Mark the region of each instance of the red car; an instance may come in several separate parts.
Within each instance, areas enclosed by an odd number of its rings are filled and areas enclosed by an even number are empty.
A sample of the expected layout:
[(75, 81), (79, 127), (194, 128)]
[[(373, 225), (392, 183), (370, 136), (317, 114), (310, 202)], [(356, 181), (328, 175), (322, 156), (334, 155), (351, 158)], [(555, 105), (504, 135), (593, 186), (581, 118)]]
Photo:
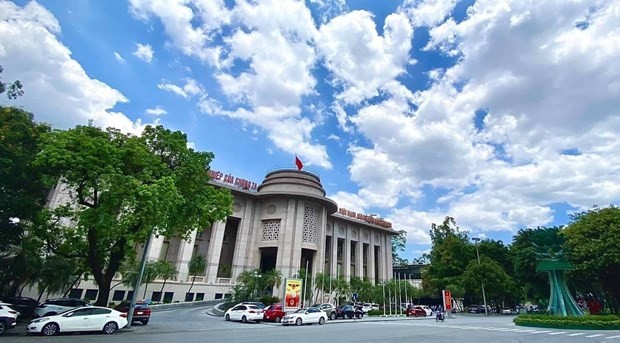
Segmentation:
[(426, 316), (426, 311), (423, 309), (419, 307), (409, 307), (406, 312), (406, 316), (409, 317), (411, 316), (416, 317), (422, 317)]
[(265, 321), (273, 321), (280, 324), (282, 317), (286, 316), (284, 310), (283, 312), (282, 304), (272, 304), (264, 310), (263, 319)]
[[(149, 321), (151, 313), (151, 310), (146, 302), (136, 302), (133, 315), (132, 322), (140, 322), (144, 325), (147, 325)], [(130, 301), (125, 300), (115, 307), (114, 309), (120, 312), (126, 313), (129, 311)]]

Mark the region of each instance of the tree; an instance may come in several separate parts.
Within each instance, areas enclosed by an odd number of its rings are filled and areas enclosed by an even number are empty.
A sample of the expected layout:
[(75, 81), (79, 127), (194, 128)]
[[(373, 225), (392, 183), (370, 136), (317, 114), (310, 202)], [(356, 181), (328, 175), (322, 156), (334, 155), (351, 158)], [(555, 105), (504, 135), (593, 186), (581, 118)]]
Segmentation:
[[(3, 82), (1, 78), (0, 79), (0, 94), (4, 93), (5, 92), (7, 93), (7, 97), (11, 100), (13, 100), (20, 96), (23, 96), (24, 92), (23, 90), (23, 86), (19, 80), (14, 81), (13, 83), (9, 83)], [(3, 71), (3, 68), (0, 64), (0, 75)]]
[(61, 256), (79, 258), (84, 260), (99, 288), (99, 295), (96, 305), (107, 306), (111, 281), (125, 259), (134, 255), (136, 244), (144, 244), (148, 236), (155, 233), (167, 237), (177, 236), (186, 239), (195, 228), (203, 228), (231, 214), (232, 196), (229, 191), (208, 185), (208, 169), (213, 157), (213, 153), (197, 152), (187, 147), (187, 136), (179, 131), (173, 132), (160, 126), (155, 127), (147, 126), (140, 137), (122, 133), (118, 130), (109, 128), (105, 131), (89, 125), (63, 131), (56, 130), (44, 136), (42, 150), (37, 156), (36, 165), (44, 167), (47, 173), (46, 181), (51, 186), (60, 180), (70, 190), (70, 197), (65, 205), (42, 211), (40, 224), (34, 232), (46, 242), (50, 251)]
[(53, 255), (45, 258), (38, 278), (39, 297), (38, 302), (45, 291), (49, 294), (63, 294), (67, 288), (71, 287), (76, 276), (82, 274), (77, 260), (65, 258), (57, 255)]
[(192, 276), (192, 280), (191, 285), (187, 293), (190, 293), (192, 289), (197, 275), (205, 273), (206, 267), (206, 260), (204, 256), (200, 254), (195, 254), (190, 260), (188, 264), (188, 273)]
[(163, 291), (165, 287), (167, 280), (174, 280), (176, 281), (178, 273), (177, 269), (174, 266), (170, 261), (157, 261), (155, 267), (157, 272), (158, 278), (163, 280), (162, 288), (161, 286), (160, 293), (163, 299)]
[[(328, 273), (322, 272), (318, 272), (315, 276), (315, 282), (314, 280), (315, 285), (316, 295), (314, 302), (318, 302), (318, 298), (319, 292), (323, 296), (328, 293), (331, 301), (331, 291), (330, 286), (332, 282), (331, 277)], [(321, 303), (323, 300), (321, 298)]]
[(462, 275), (470, 261), (476, 260), (475, 249), (469, 241), (468, 233), (460, 231), (453, 217), (446, 217), (441, 225), (432, 224), (430, 233), (432, 244), (430, 255), (430, 265), (423, 274), (423, 286), (426, 291), (432, 293), (437, 294), (448, 285), (458, 283), (458, 279)]
[(338, 277), (340, 278), (335, 279), (334, 287), (334, 291), (336, 295), (337, 303), (338, 304), (340, 304), (342, 299), (347, 299), (351, 293), (351, 289), (350, 285), (347, 281), (347, 280), (342, 277)]
[(283, 276), (281, 270), (271, 269), (263, 273), (262, 281), (263, 291), (265, 294), (268, 293), (273, 294), (273, 287), (279, 287), (282, 283)]
[(609, 303), (612, 313), (620, 313), (620, 283), (618, 279), (620, 272), (620, 219), (620, 208), (613, 206), (604, 208), (593, 207), (595, 208), (571, 216), (571, 220), (566, 229), (561, 232), (566, 240), (567, 254), (574, 267), (578, 277), (600, 283)]
[(510, 299), (515, 287), (512, 279), (497, 262), (486, 256), (481, 256), (480, 263), (476, 260), (470, 262), (461, 277), (461, 284), (467, 293), (475, 295), (479, 302), (482, 297), (481, 286), (483, 280), (484, 282), (487, 299), (493, 300), (495, 304), (502, 304), (504, 300)]
[[(0, 270), (0, 298), (7, 296), (12, 296), (22, 287), (18, 281), (29, 278), (24, 263), (38, 256), (27, 256), (41, 250), (38, 241), (31, 239), (22, 245), (27, 227), (31, 223), (37, 212), (43, 208), (48, 190), (41, 180), (41, 170), (32, 165), (40, 149), (39, 145), (42, 135), (49, 130), (49, 126), (35, 122), (32, 114), (13, 107), (0, 107), (0, 233), (0, 259), (3, 266)], [(32, 251), (24, 251), (25, 244)], [(32, 247), (35, 242), (37, 247)]]
[(406, 245), (406, 233), (408, 232), (404, 231), (399, 231), (398, 235), (392, 235), (391, 238), (392, 252), (392, 256), (393, 264), (400, 265), (406, 265), (410, 262), (406, 258), (402, 258), (399, 254), (400, 252), (405, 251)]

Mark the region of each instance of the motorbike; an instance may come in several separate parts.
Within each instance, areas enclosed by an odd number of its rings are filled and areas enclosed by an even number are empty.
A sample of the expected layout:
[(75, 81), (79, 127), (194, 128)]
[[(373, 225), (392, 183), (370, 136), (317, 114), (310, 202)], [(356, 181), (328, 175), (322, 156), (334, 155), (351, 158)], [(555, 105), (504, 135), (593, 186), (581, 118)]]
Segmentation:
[(438, 321), (444, 322), (445, 318), (445, 316), (444, 312), (438, 311), (436, 317), (436, 322), (440, 322)]

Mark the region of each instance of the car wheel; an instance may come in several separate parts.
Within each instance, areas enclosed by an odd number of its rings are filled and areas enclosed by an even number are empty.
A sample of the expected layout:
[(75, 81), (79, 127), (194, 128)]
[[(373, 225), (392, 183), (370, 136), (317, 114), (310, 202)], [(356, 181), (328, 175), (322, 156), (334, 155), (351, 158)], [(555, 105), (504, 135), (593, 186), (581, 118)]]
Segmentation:
[(357, 318), (360, 319), (363, 317), (363, 314), (357, 314)]
[(226, 313), (225, 318), (226, 321), (230, 321), (230, 316), (231, 315), (227, 314)]
[(302, 320), (301, 318), (297, 318), (295, 322), (295, 325), (299, 326), (302, 325)]
[(242, 316), (241, 321), (243, 323), (247, 323), (247, 318), (244, 314), (244, 316)]
[(318, 324), (321, 325), (325, 324), (325, 319), (324, 317), (320, 317)]
[(331, 312), (333, 313), (330, 315), (330, 319), (333, 320), (335, 320), (337, 317), (336, 313)]
[(281, 317), (276, 317), (275, 320), (276, 323), (280, 323), (281, 321)]
[(112, 334), (118, 330), (118, 324), (117, 326), (116, 322), (109, 322), (104, 325), (103, 330), (102, 330), (104, 334)]
[(147, 325), (149, 321), (148, 319), (144, 320), (141, 321), (142, 325)]
[(53, 336), (58, 334), (59, 332), (59, 328), (58, 324), (54, 323), (48, 323), (50, 324), (46, 324), (42, 329), (41, 334), (45, 336)]
[(7, 325), (6, 324), (4, 321), (0, 321), (0, 335), (2, 335), (3, 334), (5, 330)]

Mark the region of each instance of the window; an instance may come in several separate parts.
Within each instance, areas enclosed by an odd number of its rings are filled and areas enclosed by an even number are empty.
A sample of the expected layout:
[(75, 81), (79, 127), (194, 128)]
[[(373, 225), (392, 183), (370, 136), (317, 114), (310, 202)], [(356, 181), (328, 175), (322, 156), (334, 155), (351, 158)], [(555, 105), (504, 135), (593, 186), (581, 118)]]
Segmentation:
[(115, 290), (113, 296), (113, 301), (121, 301), (123, 300), (125, 295), (125, 291), (121, 290)]
[(157, 291), (154, 291), (152, 294), (152, 301), (156, 301), (157, 302), (161, 301), (161, 292)]
[(172, 302), (173, 296), (174, 296), (174, 292), (165, 292), (163, 301), (164, 303), (168, 302), (168, 303)]
[(85, 294), (84, 299), (89, 300), (89, 301), (96, 300), (98, 292), (98, 290), (96, 289), (88, 289)]
[(196, 296), (195, 301), (203, 301), (204, 299), (204, 295), (206, 294), (202, 293), (197, 293)]
[(71, 290), (68, 296), (70, 298), (82, 298), (83, 289), (77, 288)]
[(99, 315), (110, 314), (111, 312), (111, 310), (109, 309), (99, 308), (95, 308), (90, 310), (93, 312), (90, 314), (95, 315)]
[(131, 299), (133, 295), (133, 291), (129, 291), (128, 290), (127, 295), (126, 299), (128, 300), (132, 300)]
[(87, 316), (93, 314), (92, 311), (92, 309), (78, 309), (80, 310), (73, 311), (71, 316)]
[(242, 305), (238, 306), (236, 306), (236, 307), (232, 309), (235, 311), (241, 311), (246, 310), (246, 306)]
[(214, 299), (221, 299), (223, 298), (223, 294), (221, 293), (215, 293), (215, 295)]
[(186, 293), (185, 298), (185, 302), (190, 302), (194, 301), (194, 293)]
[(164, 241), (161, 248), (159, 258), (160, 261), (165, 261), (167, 257), (170, 244), (170, 241)]

